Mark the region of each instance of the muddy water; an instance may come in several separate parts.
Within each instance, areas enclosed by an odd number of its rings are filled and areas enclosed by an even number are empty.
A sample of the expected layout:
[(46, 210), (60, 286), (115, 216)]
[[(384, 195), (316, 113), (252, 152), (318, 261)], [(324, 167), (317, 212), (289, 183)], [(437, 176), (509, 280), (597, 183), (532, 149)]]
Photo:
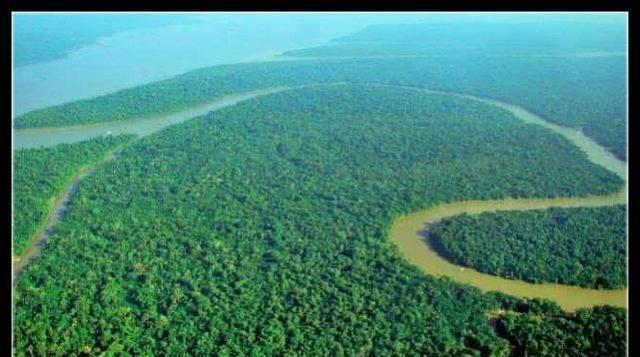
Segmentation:
[(53, 228), (64, 215), (72, 194), (76, 191), (81, 181), (93, 168), (96, 164), (83, 167), (71, 180), (72, 183), (53, 201), (53, 210), (48, 214), (44, 228), (36, 235), (32, 244), (24, 252), (20, 257), (13, 257), (13, 279), (19, 276), (24, 268), (41, 250), (46, 244), (46, 240), (53, 232)]
[(84, 166), (68, 181), (72, 182), (56, 197), (52, 199), (52, 208), (47, 217), (44, 227), (38, 232), (37, 232), (29, 246), (20, 257), (12, 257), (13, 282), (17, 278), (32, 259), (38, 255), (47, 242), (48, 237), (53, 233), (54, 227), (64, 216), (71, 198), (78, 188), (83, 178), (95, 170), (98, 166), (103, 164), (108, 161), (116, 159), (116, 153), (131, 143), (127, 143), (119, 146), (111, 150), (105, 155), (103, 159), (91, 164)]
[(133, 134), (144, 136), (151, 134), (167, 127), (206, 113), (236, 104), (243, 101), (289, 89), (289, 87), (283, 86), (224, 96), (211, 102), (186, 109), (165, 114), (155, 115), (146, 118), (82, 125), (53, 128), (42, 128), (13, 130), (13, 149), (47, 147), (62, 143), (73, 143), (104, 135), (110, 131), (113, 135), (126, 134)]
[(627, 289), (607, 290), (599, 290), (559, 284), (536, 284), (517, 280), (505, 279), (451, 263), (437, 254), (428, 243), (428, 229), (430, 225), (445, 218), (464, 213), (471, 214), (509, 210), (521, 210), (540, 209), (552, 207), (593, 207), (613, 205), (627, 202), (626, 163), (619, 160), (605, 149), (579, 131), (547, 122), (535, 115), (517, 106), (490, 99), (462, 94), (429, 90), (424, 90), (432, 94), (456, 96), (497, 106), (510, 112), (523, 121), (543, 126), (564, 136), (585, 152), (591, 161), (615, 173), (625, 180), (625, 184), (618, 192), (604, 196), (592, 196), (576, 198), (532, 199), (509, 199), (477, 201), (466, 201), (443, 204), (402, 217), (395, 222), (390, 231), (391, 240), (397, 245), (404, 256), (413, 264), (428, 274), (447, 277), (457, 282), (470, 284), (484, 291), (499, 291), (522, 298), (545, 298), (557, 302), (564, 310), (571, 311), (580, 308), (606, 304), (627, 307)]
[(429, 93), (454, 96), (469, 99), (496, 106), (506, 110), (525, 122), (542, 126), (562, 135), (587, 154), (589, 160), (616, 174), (626, 181), (627, 177), (627, 164), (614, 156), (614, 155), (592, 139), (585, 135), (579, 130), (562, 126), (546, 121), (538, 116), (518, 106), (492, 99), (483, 98), (471, 95), (432, 90), (424, 90)]
[[(52, 146), (61, 143), (69, 143), (86, 140), (96, 136), (101, 136), (108, 132), (114, 135), (125, 134), (137, 134), (139, 138), (156, 132), (171, 125), (177, 124), (197, 116), (226, 107), (254, 98), (287, 90), (305, 87), (301, 86), (293, 87), (282, 86), (225, 96), (208, 103), (172, 113), (145, 118), (119, 122), (113, 122), (55, 128), (42, 128), (19, 130), (14, 130), (14, 148), (24, 148)], [(12, 260), (14, 281), (33, 258), (39, 254), (52, 232), (54, 227), (63, 217), (71, 197), (79, 185), (81, 180), (95, 168), (106, 161), (112, 160), (116, 158), (113, 153), (123, 149), (119, 147), (107, 154), (103, 160), (94, 164), (81, 168), (71, 179), (67, 188), (56, 197), (52, 199), (53, 203), (43, 229), (34, 236), (31, 244), (20, 257), (14, 256)], [(344, 82), (335, 82), (327, 85), (340, 85)]]
[[(473, 285), (485, 291), (495, 290), (520, 297), (535, 297), (552, 299), (568, 311), (583, 307), (606, 304), (626, 307), (627, 289), (613, 290), (597, 290), (557, 284), (534, 284), (516, 280), (504, 279), (450, 263), (433, 251), (424, 238), (428, 231), (428, 226), (442, 219), (462, 213), (475, 214), (500, 210), (519, 210), (564, 207), (604, 206), (627, 202), (627, 184), (612, 195), (575, 198), (538, 199), (511, 199), (480, 201), (467, 201), (444, 204), (400, 218), (393, 225), (390, 232), (391, 239), (411, 263), (419, 267), (426, 273), (438, 276), (446, 276), (456, 281)], [(59, 128), (30, 129), (14, 131), (14, 148), (49, 146), (64, 142), (81, 141), (111, 131), (114, 135), (128, 133), (144, 136), (196, 116), (252, 98), (307, 86), (283, 87), (278, 87), (227, 96), (207, 104), (182, 111), (146, 119)], [(494, 100), (463, 94), (422, 89), (413, 87), (392, 86), (411, 89), (438, 95), (450, 95), (477, 101), (500, 107), (510, 112), (523, 121), (543, 126), (564, 136), (585, 152), (591, 161), (604, 167), (626, 180), (626, 163), (619, 160), (605, 149), (577, 130), (564, 127), (545, 121), (539, 117), (517, 106)], [(77, 174), (73, 182), (57, 201), (53, 212), (48, 218), (46, 228), (41, 232), (34, 245), (22, 256), (20, 261), (14, 261), (14, 278), (33, 256), (38, 253), (55, 224), (64, 212), (69, 198), (87, 171)], [(323, 85), (339, 85), (347, 83), (341, 82)]]
[(78, 142), (105, 135), (109, 133), (113, 135), (128, 134), (133, 134), (141, 137), (149, 135), (168, 127), (202, 115), (252, 99), (285, 91), (311, 87), (343, 85), (348, 82), (331, 82), (302, 85), (282, 86), (277, 86), (223, 96), (209, 102), (184, 109), (162, 114), (153, 114), (147, 117), (127, 120), (70, 126), (58, 127), (36, 128), (13, 130), (13, 149), (22, 149), (54, 146), (58, 144)]

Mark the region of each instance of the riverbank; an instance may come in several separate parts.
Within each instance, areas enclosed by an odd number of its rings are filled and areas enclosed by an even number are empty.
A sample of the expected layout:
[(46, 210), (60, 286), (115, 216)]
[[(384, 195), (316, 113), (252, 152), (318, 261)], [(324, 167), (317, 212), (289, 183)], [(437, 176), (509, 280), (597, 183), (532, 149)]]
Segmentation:
[(45, 220), (40, 228), (29, 242), (26, 250), (19, 256), (12, 256), (12, 260), (13, 282), (19, 276), (32, 259), (38, 255), (47, 242), (48, 237), (54, 232), (54, 227), (64, 216), (69, 203), (73, 195), (76, 191), (84, 178), (101, 165), (111, 160), (116, 159), (116, 153), (132, 143), (130, 143), (116, 147), (106, 153), (102, 159), (82, 167), (71, 177), (63, 190), (50, 200), (50, 209)]
[(441, 204), (434, 207), (407, 215), (396, 220), (389, 232), (390, 237), (408, 261), (426, 273), (437, 276), (445, 276), (455, 281), (472, 285), (484, 291), (498, 291), (521, 298), (546, 298), (554, 301), (567, 311), (573, 311), (579, 308), (601, 305), (627, 307), (627, 289), (607, 290), (591, 289), (559, 284), (538, 284), (502, 278), (453, 264), (442, 257), (430, 246), (428, 236), (431, 225), (445, 218), (461, 214), (477, 214), (486, 212), (539, 209), (555, 207), (594, 207), (614, 205), (627, 202), (627, 164), (618, 159), (604, 148), (578, 130), (565, 127), (550, 123), (518, 106), (490, 99), (465, 94), (428, 90), (424, 90), (430, 93), (442, 95), (450, 95), (482, 102), (502, 108), (510, 112), (523, 121), (542, 126), (562, 135), (585, 152), (589, 160), (616, 174), (626, 181), (619, 191), (609, 195), (568, 198), (534, 199), (508, 199), (477, 201), (466, 201)]
[[(534, 199), (507, 199), (483, 201), (467, 201), (442, 204), (435, 207), (399, 218), (391, 227), (390, 237), (410, 263), (418, 267), (427, 274), (447, 277), (456, 281), (473, 285), (485, 291), (495, 290), (519, 297), (532, 298), (536, 297), (554, 300), (564, 309), (572, 311), (578, 308), (607, 304), (617, 306), (626, 306), (627, 290), (597, 290), (557, 284), (534, 284), (516, 280), (504, 279), (450, 263), (436, 253), (425, 240), (429, 225), (447, 217), (463, 213), (473, 214), (501, 210), (514, 210), (537, 209), (553, 207), (592, 207), (605, 206), (627, 202), (627, 184), (611, 195), (568, 198)], [(131, 121), (65, 128), (29, 129), (17, 131), (35, 136), (55, 132), (55, 137), (67, 140), (71, 138), (80, 138), (91, 130), (97, 130), (102, 133), (106, 130), (112, 130), (115, 134), (132, 133), (144, 136), (204, 113), (226, 107), (256, 97), (307, 86), (286, 87), (282, 86), (227, 96), (205, 105), (171, 114), (170, 119), (163, 115), (156, 117)], [(619, 160), (604, 148), (577, 130), (550, 123), (518, 106), (508, 103), (461, 93), (446, 92), (421, 88), (374, 83), (369, 83), (375, 85), (406, 88), (433, 94), (453, 96), (481, 102), (501, 108), (510, 112), (519, 119), (532, 124), (539, 125), (562, 135), (585, 152), (589, 160), (615, 173), (626, 181), (626, 163)], [(317, 85), (339, 85), (343, 83), (314, 84)], [(23, 267), (28, 261), (18, 263)], [(69, 189), (68, 194), (72, 193), (73, 185)], [(48, 227), (55, 225), (55, 220)]]

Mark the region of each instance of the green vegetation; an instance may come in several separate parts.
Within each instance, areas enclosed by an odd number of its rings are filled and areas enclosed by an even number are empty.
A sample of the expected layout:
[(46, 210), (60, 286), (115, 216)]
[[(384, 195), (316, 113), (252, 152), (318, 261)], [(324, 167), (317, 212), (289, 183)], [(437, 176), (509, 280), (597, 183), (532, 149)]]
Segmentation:
[[(361, 31), (337, 39), (330, 45), (285, 52), (286, 56), (318, 57), (323, 58), (382, 56), (428, 56), (423, 58), (403, 59), (396, 58), (389, 61), (394, 67), (391, 72), (399, 76), (390, 80), (403, 84), (419, 85), (492, 97), (514, 103), (539, 114), (549, 121), (584, 130), (585, 134), (607, 147), (619, 158), (626, 159), (626, 97), (620, 94), (626, 93), (627, 18), (619, 14), (596, 14), (591, 16), (533, 16), (527, 21), (518, 22), (495, 19), (487, 22), (480, 17), (467, 22), (460, 18), (434, 19), (431, 23), (415, 24), (390, 24), (369, 26)], [(598, 57), (613, 53), (616, 57)], [(539, 57), (548, 55), (561, 57)]]
[(529, 311), (525, 310), (518, 313), (507, 313), (499, 318), (496, 330), (499, 335), (509, 340), (512, 347), (511, 356), (621, 356), (627, 356), (626, 347), (626, 309), (604, 306), (590, 309), (582, 309), (573, 314), (564, 313), (555, 308), (546, 307), (537, 311)]
[(582, 19), (557, 18), (553, 20), (524, 22), (461, 22), (459, 18), (429, 23), (372, 25), (358, 32), (341, 37), (324, 46), (287, 51), (284, 56), (318, 57), (363, 56), (432, 55), (493, 55), (497, 56), (518, 55), (570, 54), (581, 52), (626, 52), (626, 22), (623, 15), (598, 15), (586, 21)]
[(217, 66), (194, 71), (170, 79), (128, 89), (92, 99), (78, 101), (33, 111), (15, 118), (15, 128), (62, 126), (129, 119), (182, 109), (207, 102), (228, 94), (282, 85), (293, 85), (347, 81), (358, 83), (382, 83), (423, 87), (459, 92), (494, 98), (522, 106), (555, 123), (581, 129), (599, 143), (607, 147), (619, 158), (626, 159), (626, 97), (619, 94), (626, 92), (626, 57), (566, 58), (536, 57), (517, 58), (486, 56), (440, 56), (436, 57), (357, 60), (333, 60), (248, 64)]
[(62, 144), (49, 148), (18, 150), (14, 152), (13, 185), (14, 189), (13, 204), (13, 255), (21, 255), (30, 241), (38, 231), (44, 227), (47, 215), (53, 204), (53, 200), (68, 185), (71, 178), (84, 166), (89, 165), (102, 159), (107, 152), (131, 140), (134, 136), (128, 135), (98, 138), (82, 142), (70, 144)]
[[(505, 111), (468, 100), (388, 87), (348, 85), (309, 88), (261, 97), (176, 125), (135, 142), (84, 182), (42, 254), (31, 263), (16, 284), (14, 329), (16, 355), (41, 354), (120, 353), (134, 355), (442, 355), (508, 355), (509, 343), (495, 335), (487, 323), (485, 313), (516, 302), (501, 294), (482, 294), (478, 289), (425, 275), (404, 261), (388, 240), (387, 231), (395, 217), (439, 202), (507, 197), (547, 197), (601, 194), (615, 191), (622, 182), (615, 175), (587, 161), (586, 156), (564, 138), (534, 125), (524, 124)], [(617, 334), (587, 336), (600, 339), (591, 343), (625, 344)]]
[(591, 208), (553, 208), (544, 210), (508, 211), (475, 215), (462, 215), (442, 220), (429, 228), (431, 244), (444, 256), (457, 264), (474, 268), (479, 271), (509, 278), (520, 279), (532, 282), (553, 282), (588, 287), (612, 289), (624, 287), (626, 283), (626, 205)]

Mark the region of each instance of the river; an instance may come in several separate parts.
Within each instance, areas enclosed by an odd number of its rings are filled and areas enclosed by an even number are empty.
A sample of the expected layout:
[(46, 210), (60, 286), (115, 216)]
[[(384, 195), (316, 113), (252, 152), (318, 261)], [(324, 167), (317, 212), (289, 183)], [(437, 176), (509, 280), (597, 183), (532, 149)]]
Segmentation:
[(352, 23), (325, 20), (332, 26), (322, 26), (322, 19), (319, 15), (309, 16), (307, 21), (298, 17), (283, 18), (275, 14), (271, 16), (254, 14), (240, 16), (212, 17), (206, 21), (124, 31), (101, 39), (96, 43), (72, 51), (64, 58), (14, 68), (13, 96), (14, 116), (36, 109), (84, 98), (94, 97), (137, 85), (168, 78), (195, 69), (214, 65), (268, 60), (283, 51), (320, 45), (332, 39), (361, 28), (366, 24), (357, 21)]
[(136, 119), (63, 127), (41, 128), (13, 130), (13, 149), (25, 149), (51, 146), (62, 143), (73, 143), (108, 134), (114, 135), (125, 134), (135, 134), (141, 136), (145, 136), (186, 120), (256, 97), (278, 92), (289, 88), (284, 86), (223, 96), (213, 101), (183, 110)]
[(624, 180), (625, 184), (619, 191), (609, 195), (568, 198), (532, 199), (471, 200), (438, 205), (434, 207), (407, 215), (395, 221), (389, 232), (390, 238), (409, 262), (428, 274), (438, 276), (445, 276), (455, 281), (472, 285), (484, 291), (498, 291), (521, 298), (544, 298), (552, 300), (559, 304), (564, 310), (573, 311), (579, 308), (590, 307), (598, 305), (627, 306), (627, 289), (601, 290), (561, 284), (539, 284), (503, 278), (453, 264), (441, 256), (430, 246), (428, 238), (429, 226), (445, 218), (465, 213), (472, 214), (500, 211), (541, 209), (553, 207), (596, 207), (627, 203), (627, 164), (618, 159), (604, 148), (578, 130), (553, 124), (518, 106), (500, 101), (465, 94), (428, 90), (423, 90), (429, 93), (440, 95), (449, 95), (481, 102), (499, 107), (508, 111), (518, 118), (526, 122), (542, 126), (562, 135), (586, 153), (589, 160), (616, 174)]
[(116, 158), (114, 153), (126, 146), (125, 144), (111, 150), (98, 162), (84, 166), (78, 170), (74, 176), (69, 179), (69, 184), (62, 192), (52, 199), (50, 212), (47, 216), (43, 227), (33, 238), (30, 244), (20, 257), (12, 257), (13, 282), (15, 283), (17, 277), (22, 273), (29, 262), (39, 254), (41, 250), (46, 244), (48, 238), (53, 232), (55, 226), (61, 218), (63, 219), (72, 196), (78, 188), (83, 178), (92, 172), (96, 167)]
[[(604, 196), (540, 199), (528, 199), (474, 200), (441, 204), (425, 210), (407, 215), (396, 220), (390, 230), (390, 238), (409, 262), (428, 274), (448, 277), (455, 281), (472, 285), (486, 291), (500, 291), (517, 297), (550, 299), (556, 302), (565, 310), (572, 311), (579, 308), (607, 304), (617, 306), (627, 306), (627, 289), (599, 290), (559, 284), (538, 284), (503, 278), (483, 273), (451, 263), (436, 253), (429, 245), (427, 238), (429, 225), (445, 218), (464, 213), (473, 214), (503, 210), (523, 210), (556, 207), (593, 207), (627, 203), (627, 165), (580, 131), (551, 123), (520, 107), (512, 104), (462, 93), (455, 93), (412, 87), (378, 84), (373, 85), (407, 88), (435, 95), (455, 96), (496, 106), (508, 111), (521, 120), (544, 127), (562, 135), (585, 152), (589, 160), (613, 172), (625, 180), (625, 184), (618, 192)], [(136, 134), (143, 136), (194, 117), (256, 97), (303, 87), (299, 86), (293, 87), (282, 86), (226, 96), (210, 103), (174, 113), (136, 120), (70, 127), (30, 129), (14, 131), (14, 140), (21, 148), (54, 145), (58, 143), (78, 141), (110, 131), (114, 134)], [(54, 211), (63, 213), (70, 195), (83, 175), (79, 175), (57, 202)], [(41, 235), (29, 258), (36, 254), (56, 221), (58, 215), (54, 215)], [(20, 268), (24, 267), (26, 260), (17, 264)], [(328, 83), (320, 85), (334, 85), (343, 83)]]
[(77, 100), (94, 97), (137, 85), (169, 78), (194, 69), (216, 65), (257, 61), (284, 60), (276, 55), (286, 51), (324, 45), (331, 40), (364, 28), (371, 24), (404, 21), (418, 21), (424, 16), (401, 13), (378, 14), (374, 13), (295, 13), (284, 13), (218, 13), (200, 15), (200, 21), (125, 31), (101, 38), (94, 43), (71, 51), (63, 58), (13, 68), (13, 117), (32, 110)]

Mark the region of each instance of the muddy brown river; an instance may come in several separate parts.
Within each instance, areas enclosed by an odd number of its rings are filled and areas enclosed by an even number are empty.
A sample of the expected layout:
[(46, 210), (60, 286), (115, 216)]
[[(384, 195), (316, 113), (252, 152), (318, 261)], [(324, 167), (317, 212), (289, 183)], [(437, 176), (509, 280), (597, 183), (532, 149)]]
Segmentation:
[[(503, 278), (483, 273), (451, 263), (437, 254), (424, 238), (430, 225), (442, 219), (463, 213), (474, 214), (504, 210), (523, 210), (562, 207), (608, 206), (627, 202), (627, 165), (580, 131), (551, 123), (516, 105), (466, 94), (430, 90), (412, 87), (394, 86), (416, 90), (435, 95), (455, 96), (496, 106), (508, 111), (523, 121), (542, 126), (564, 136), (587, 154), (589, 160), (613, 172), (625, 180), (625, 185), (616, 193), (604, 196), (542, 199), (510, 199), (475, 201), (464, 201), (438, 205), (434, 207), (407, 215), (396, 220), (390, 230), (390, 238), (410, 263), (418, 267), (425, 273), (437, 276), (446, 276), (455, 281), (475, 286), (484, 291), (498, 291), (518, 297), (535, 298), (545, 298), (555, 301), (565, 310), (572, 311), (578, 308), (602, 305), (627, 306), (627, 289), (609, 290), (599, 290), (559, 284), (538, 284)], [(109, 132), (113, 134), (134, 134), (144, 136), (194, 117), (253, 98), (305, 86), (288, 87), (282, 86), (227, 96), (203, 105), (173, 113), (135, 120), (60, 128), (27, 129), (14, 131), (14, 149), (54, 145), (59, 143), (85, 140)], [(14, 260), (14, 278), (40, 250), (54, 226), (63, 214), (72, 194), (82, 178), (92, 167), (77, 173), (72, 182), (58, 198), (43, 230), (31, 246), (19, 260)], [(337, 85), (345, 83), (329, 83), (324, 85)]]
[(456, 96), (497, 106), (510, 112), (523, 121), (540, 125), (564, 136), (586, 153), (589, 160), (613, 172), (625, 180), (624, 186), (617, 192), (609, 195), (568, 198), (533, 199), (470, 200), (438, 205), (434, 207), (407, 215), (396, 220), (390, 230), (390, 238), (409, 262), (428, 274), (447, 277), (455, 281), (472, 285), (484, 291), (497, 291), (523, 298), (545, 298), (557, 302), (564, 310), (573, 311), (579, 308), (590, 307), (598, 305), (627, 306), (627, 289), (607, 290), (590, 289), (571, 285), (530, 283), (525, 281), (502, 278), (451, 263), (434, 251), (427, 240), (429, 226), (445, 218), (465, 213), (472, 214), (500, 211), (541, 209), (553, 207), (596, 207), (627, 203), (627, 165), (594, 141), (578, 130), (560, 126), (546, 121), (518, 106), (498, 101), (465, 94), (428, 90), (423, 90), (431, 94)]

